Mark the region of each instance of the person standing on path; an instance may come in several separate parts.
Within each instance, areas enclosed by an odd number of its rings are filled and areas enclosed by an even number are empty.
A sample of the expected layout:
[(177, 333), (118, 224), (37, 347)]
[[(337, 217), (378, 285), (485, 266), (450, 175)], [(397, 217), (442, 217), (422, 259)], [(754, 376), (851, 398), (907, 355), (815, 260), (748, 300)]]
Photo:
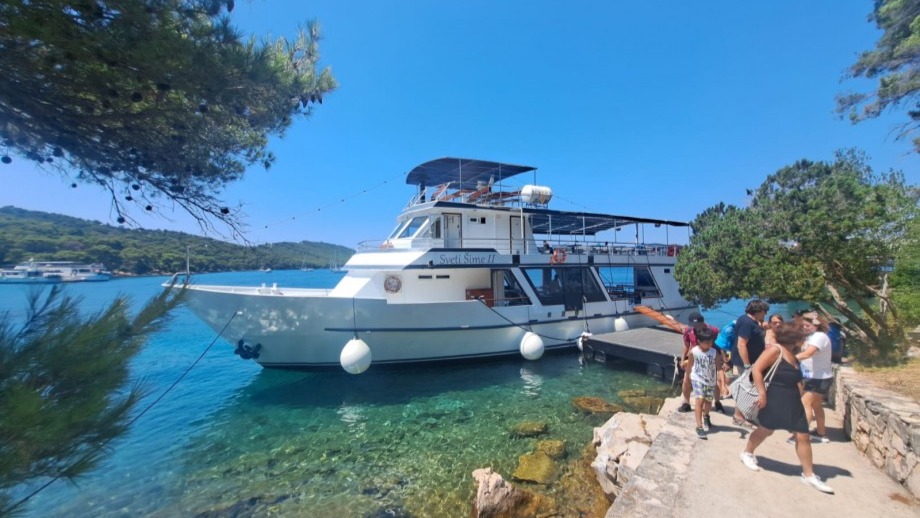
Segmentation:
[[(694, 312), (689, 315), (688, 322), (689, 326), (683, 331), (683, 344), (682, 363), (681, 365), (684, 370), (684, 375), (682, 381), (682, 393), (683, 401), (678, 410), (680, 412), (689, 412), (693, 410), (690, 400), (692, 387), (689, 364), (689, 357), (691, 349), (700, 343), (697, 334), (700, 330), (707, 329), (711, 331), (714, 341), (719, 333), (719, 329), (713, 326), (706, 324), (703, 316), (698, 312)], [(724, 411), (723, 407), (720, 401), (720, 394), (717, 392), (715, 396), (715, 407), (717, 411)], [(721, 351), (717, 350), (717, 368), (721, 368), (721, 365), (724, 361)]]
[(828, 326), (815, 312), (803, 314), (802, 330), (809, 335), (802, 350), (795, 356), (799, 359), (804, 382), (804, 392), (802, 396), (802, 400), (809, 422), (814, 420), (816, 424), (813, 437), (817, 442), (824, 443), (829, 442), (826, 432), (823, 403), (833, 381), (832, 354), (832, 346), (830, 338), (827, 334)]
[[(765, 346), (765, 331), (763, 327), (763, 321), (769, 309), (769, 304), (761, 300), (756, 299), (749, 302), (745, 309), (745, 314), (739, 317), (736, 321), (735, 327), (737, 339), (732, 351), (732, 360), (735, 370), (735, 375), (739, 376), (757, 360), (764, 350)], [(737, 426), (744, 426), (746, 422), (740, 411), (736, 409), (732, 422)]]
[(696, 433), (699, 439), (707, 439), (707, 434), (711, 429), (710, 409), (716, 392), (717, 378), (717, 360), (719, 353), (713, 344), (715, 337), (712, 330), (707, 326), (698, 328), (695, 333), (698, 344), (690, 350), (687, 368), (692, 386), (692, 396), (695, 402)]
[[(775, 329), (777, 346), (772, 345), (761, 354), (752, 370), (753, 379), (758, 391), (758, 427), (749, 434), (745, 448), (740, 455), (741, 462), (752, 471), (760, 471), (757, 459), (754, 454), (757, 447), (777, 429), (786, 429), (794, 434), (797, 454), (802, 470), (800, 481), (822, 492), (831, 494), (835, 491), (813, 472), (813, 464), (812, 451), (805, 411), (800, 395), (802, 376), (794, 351), (805, 338), (804, 332), (795, 326), (783, 324)], [(780, 360), (768, 388), (765, 384), (764, 375), (778, 360)]]

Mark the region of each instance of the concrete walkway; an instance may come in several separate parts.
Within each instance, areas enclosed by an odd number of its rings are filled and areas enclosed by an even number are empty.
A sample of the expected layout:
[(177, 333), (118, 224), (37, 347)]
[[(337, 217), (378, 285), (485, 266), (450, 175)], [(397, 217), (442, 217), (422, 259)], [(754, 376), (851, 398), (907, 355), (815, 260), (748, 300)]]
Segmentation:
[[(815, 471), (837, 494), (826, 495), (802, 483), (799, 478), (801, 472), (794, 446), (786, 443), (789, 433), (776, 431), (755, 451), (762, 470), (752, 472), (741, 463), (739, 456), (745, 445), (749, 431), (732, 425), (730, 416), (716, 412), (712, 414), (713, 429), (706, 440), (697, 439), (693, 414), (674, 412), (681, 400), (675, 398), (667, 401), (660, 414), (668, 420), (630, 482), (608, 511), (606, 517), (671, 517), (740, 516), (746, 518), (768, 517), (825, 516), (836, 518), (878, 516), (889, 518), (920, 518), (920, 503), (907, 491), (869, 463), (844, 436), (841, 418), (835, 411), (826, 410), (830, 443), (812, 443)], [(732, 400), (727, 400), (725, 409), (732, 412)]]
[[(679, 517), (700, 517), (713, 514), (752, 517), (830, 516), (834, 518), (880, 516), (887, 518), (905, 517), (920, 518), (920, 504), (905, 490), (872, 465), (844, 436), (841, 416), (827, 408), (828, 435), (831, 443), (812, 443), (815, 472), (835, 490), (835, 495), (824, 494), (800, 482), (801, 469), (793, 445), (785, 443), (790, 434), (784, 431), (776, 431), (755, 451), (762, 471), (752, 472), (740, 462), (739, 455), (745, 445), (748, 431), (733, 425), (729, 416), (713, 412), (712, 417), (714, 428), (706, 440), (695, 439), (687, 472), (694, 476), (688, 477), (679, 485), (677, 506), (673, 515)], [(695, 427), (693, 414), (674, 414), (670, 419), (692, 431)], [(725, 406), (728, 411), (732, 403), (729, 399)], [(677, 404), (678, 400), (670, 400), (669, 405)]]

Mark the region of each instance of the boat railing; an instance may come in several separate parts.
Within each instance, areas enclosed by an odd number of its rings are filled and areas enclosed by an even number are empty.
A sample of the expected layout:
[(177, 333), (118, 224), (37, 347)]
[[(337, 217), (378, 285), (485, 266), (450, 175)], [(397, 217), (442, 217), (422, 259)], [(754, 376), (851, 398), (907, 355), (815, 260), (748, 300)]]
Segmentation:
[(440, 238), (416, 238), (409, 240), (368, 240), (358, 243), (358, 250), (365, 252), (373, 251), (392, 252), (423, 251), (436, 248), (494, 249), (503, 254), (551, 254), (558, 249), (569, 255), (621, 255), (676, 256), (683, 246), (674, 244), (645, 244), (609, 242), (610, 241), (575, 240), (562, 238), (548, 239), (542, 244), (536, 240), (524, 239), (467, 238), (452, 240)]
[[(523, 201), (520, 190), (501, 190), (499, 186), (489, 185), (484, 185), (474, 189), (459, 189), (452, 183), (429, 188), (412, 196), (405, 205), (404, 210), (424, 203), (443, 201), (462, 203), (468, 203), (483, 206), (511, 206), (526, 205)], [(537, 204), (536, 206), (545, 206), (545, 204)]]

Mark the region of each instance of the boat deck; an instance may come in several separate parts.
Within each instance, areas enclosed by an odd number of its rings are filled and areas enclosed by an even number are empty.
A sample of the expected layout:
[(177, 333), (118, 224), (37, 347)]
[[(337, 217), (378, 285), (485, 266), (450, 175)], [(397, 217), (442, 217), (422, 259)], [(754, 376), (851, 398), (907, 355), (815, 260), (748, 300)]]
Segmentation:
[(586, 340), (584, 344), (584, 354), (589, 358), (604, 362), (608, 358), (618, 358), (643, 363), (648, 366), (648, 372), (652, 375), (667, 379), (672, 378), (682, 353), (683, 343), (682, 335), (670, 329), (659, 327), (648, 327), (595, 335)]

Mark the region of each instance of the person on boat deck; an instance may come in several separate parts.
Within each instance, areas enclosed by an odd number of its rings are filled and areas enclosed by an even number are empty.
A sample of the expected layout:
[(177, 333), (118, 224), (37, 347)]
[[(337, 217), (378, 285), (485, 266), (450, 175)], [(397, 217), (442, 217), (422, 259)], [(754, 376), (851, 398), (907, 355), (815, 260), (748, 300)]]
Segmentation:
[(548, 242), (549, 241), (544, 240), (542, 247), (542, 252), (547, 254), (552, 253), (552, 248)]
[[(684, 330), (683, 337), (683, 343), (682, 366), (684, 370), (684, 374), (682, 382), (682, 391), (683, 403), (678, 409), (679, 412), (691, 412), (693, 408), (690, 403), (690, 399), (692, 387), (690, 369), (687, 368), (690, 353), (691, 349), (699, 344), (697, 333), (701, 330), (709, 329), (714, 341), (719, 333), (719, 329), (713, 326), (706, 324), (703, 316), (698, 312), (692, 312), (688, 319), (689, 327)], [(716, 369), (722, 369), (726, 364), (720, 350), (716, 347)], [(717, 411), (723, 411), (724, 409), (721, 403), (719, 391), (716, 391), (714, 398), (714, 406)]]
[(553, 277), (551, 282), (547, 286), (547, 290), (548, 294), (554, 294), (552, 295), (558, 294), (562, 292), (562, 287), (560, 278), (558, 274)]
[[(745, 313), (736, 320), (736, 331), (737, 339), (732, 351), (732, 361), (735, 371), (735, 375), (739, 376), (754, 363), (764, 351), (766, 333), (763, 327), (763, 322), (769, 309), (769, 304), (761, 300), (756, 299), (749, 302), (745, 309)], [(732, 422), (737, 426), (744, 426), (747, 422), (737, 408)]]

